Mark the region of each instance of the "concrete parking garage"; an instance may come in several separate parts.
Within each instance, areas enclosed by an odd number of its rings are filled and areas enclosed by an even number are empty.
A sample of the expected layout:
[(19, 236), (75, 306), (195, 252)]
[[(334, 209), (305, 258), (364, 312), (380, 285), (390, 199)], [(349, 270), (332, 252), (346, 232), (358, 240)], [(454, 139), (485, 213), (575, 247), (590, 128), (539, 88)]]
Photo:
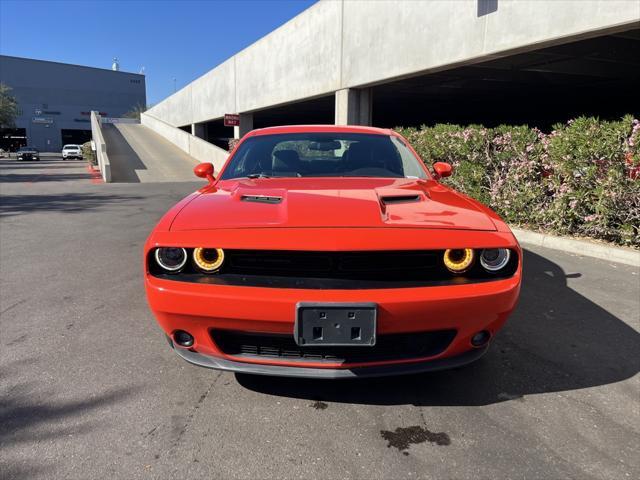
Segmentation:
[(239, 137), (251, 129), (282, 124), (355, 124), (387, 127), (431, 125), (441, 123), (497, 125), (502, 124), (525, 124), (545, 130), (582, 114), (614, 119), (640, 110), (635, 90), (640, 78), (640, 3), (614, 0), (516, 2), (499, 0), (349, 2), (343, 1), (321, 1), (149, 109), (142, 117), (142, 123), (153, 129), (162, 122), (159, 133), (171, 139), (173, 135), (166, 126), (184, 130), (224, 148), (232, 132), (221, 125), (224, 113), (240, 114), (240, 125), (232, 135)]

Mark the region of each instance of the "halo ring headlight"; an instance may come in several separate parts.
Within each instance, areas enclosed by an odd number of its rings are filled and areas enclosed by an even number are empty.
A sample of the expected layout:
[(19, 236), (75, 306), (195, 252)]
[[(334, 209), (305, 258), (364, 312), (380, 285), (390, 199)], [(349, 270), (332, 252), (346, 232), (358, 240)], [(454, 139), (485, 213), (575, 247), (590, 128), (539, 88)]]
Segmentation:
[(462, 249), (446, 249), (443, 256), (443, 261), (447, 269), (453, 273), (456, 274), (462, 273), (468, 270), (472, 265), (475, 257), (473, 249), (467, 248)]
[(162, 247), (156, 249), (154, 254), (156, 262), (161, 268), (170, 272), (176, 272), (183, 268), (187, 260), (187, 253), (184, 248), (176, 247)]
[(496, 272), (504, 268), (509, 262), (511, 254), (509, 249), (500, 248), (498, 249), (484, 249), (480, 256), (480, 262), (483, 268), (489, 272)]
[(193, 254), (193, 259), (196, 266), (205, 273), (213, 273), (220, 269), (225, 260), (224, 250), (220, 248), (203, 248), (199, 247), (194, 249)]

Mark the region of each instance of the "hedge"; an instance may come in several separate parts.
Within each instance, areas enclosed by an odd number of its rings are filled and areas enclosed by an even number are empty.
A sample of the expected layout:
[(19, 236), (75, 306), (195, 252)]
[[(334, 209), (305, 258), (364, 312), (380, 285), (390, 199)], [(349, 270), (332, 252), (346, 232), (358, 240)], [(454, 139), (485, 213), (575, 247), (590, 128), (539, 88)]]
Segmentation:
[(84, 159), (88, 161), (91, 166), (97, 166), (97, 160), (93, 151), (91, 147), (91, 141), (89, 141), (82, 144), (82, 150)]
[(580, 117), (563, 124), (554, 125), (552, 132), (547, 134), (535, 128), (503, 125), (495, 128), (486, 128), (480, 125), (463, 126), (446, 124), (418, 128), (397, 128), (406, 137), (427, 165), (440, 161), (449, 162), (454, 168), (454, 175), (444, 181), (453, 187), (488, 205), (500, 214), (509, 224), (545, 232), (595, 238), (640, 249), (640, 122), (630, 114), (617, 121), (602, 121), (596, 118)]

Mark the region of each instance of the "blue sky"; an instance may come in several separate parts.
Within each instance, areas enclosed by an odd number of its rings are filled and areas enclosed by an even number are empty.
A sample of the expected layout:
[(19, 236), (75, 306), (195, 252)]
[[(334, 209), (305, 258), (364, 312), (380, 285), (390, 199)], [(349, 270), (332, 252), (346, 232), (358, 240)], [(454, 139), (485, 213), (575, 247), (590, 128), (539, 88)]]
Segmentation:
[(110, 0), (106, 1), (0, 0), (0, 54), (107, 68), (111, 68), (113, 56), (119, 58), (121, 70), (135, 72), (145, 67), (148, 104), (156, 103), (172, 93), (175, 77), (177, 90), (287, 21), (313, 4), (316, 0), (163, 1), (159, 0), (135, 1)]

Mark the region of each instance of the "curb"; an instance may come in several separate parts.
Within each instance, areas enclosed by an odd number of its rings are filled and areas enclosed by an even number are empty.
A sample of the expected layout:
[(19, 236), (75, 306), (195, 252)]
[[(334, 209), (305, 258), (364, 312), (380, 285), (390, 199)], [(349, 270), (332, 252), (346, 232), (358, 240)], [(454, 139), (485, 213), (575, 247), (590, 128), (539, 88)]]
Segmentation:
[(596, 258), (609, 261), (633, 266), (640, 267), (640, 251), (629, 248), (611, 246), (584, 240), (579, 240), (565, 237), (561, 237), (515, 228), (510, 228), (518, 241), (522, 243), (563, 251), (574, 254)]

